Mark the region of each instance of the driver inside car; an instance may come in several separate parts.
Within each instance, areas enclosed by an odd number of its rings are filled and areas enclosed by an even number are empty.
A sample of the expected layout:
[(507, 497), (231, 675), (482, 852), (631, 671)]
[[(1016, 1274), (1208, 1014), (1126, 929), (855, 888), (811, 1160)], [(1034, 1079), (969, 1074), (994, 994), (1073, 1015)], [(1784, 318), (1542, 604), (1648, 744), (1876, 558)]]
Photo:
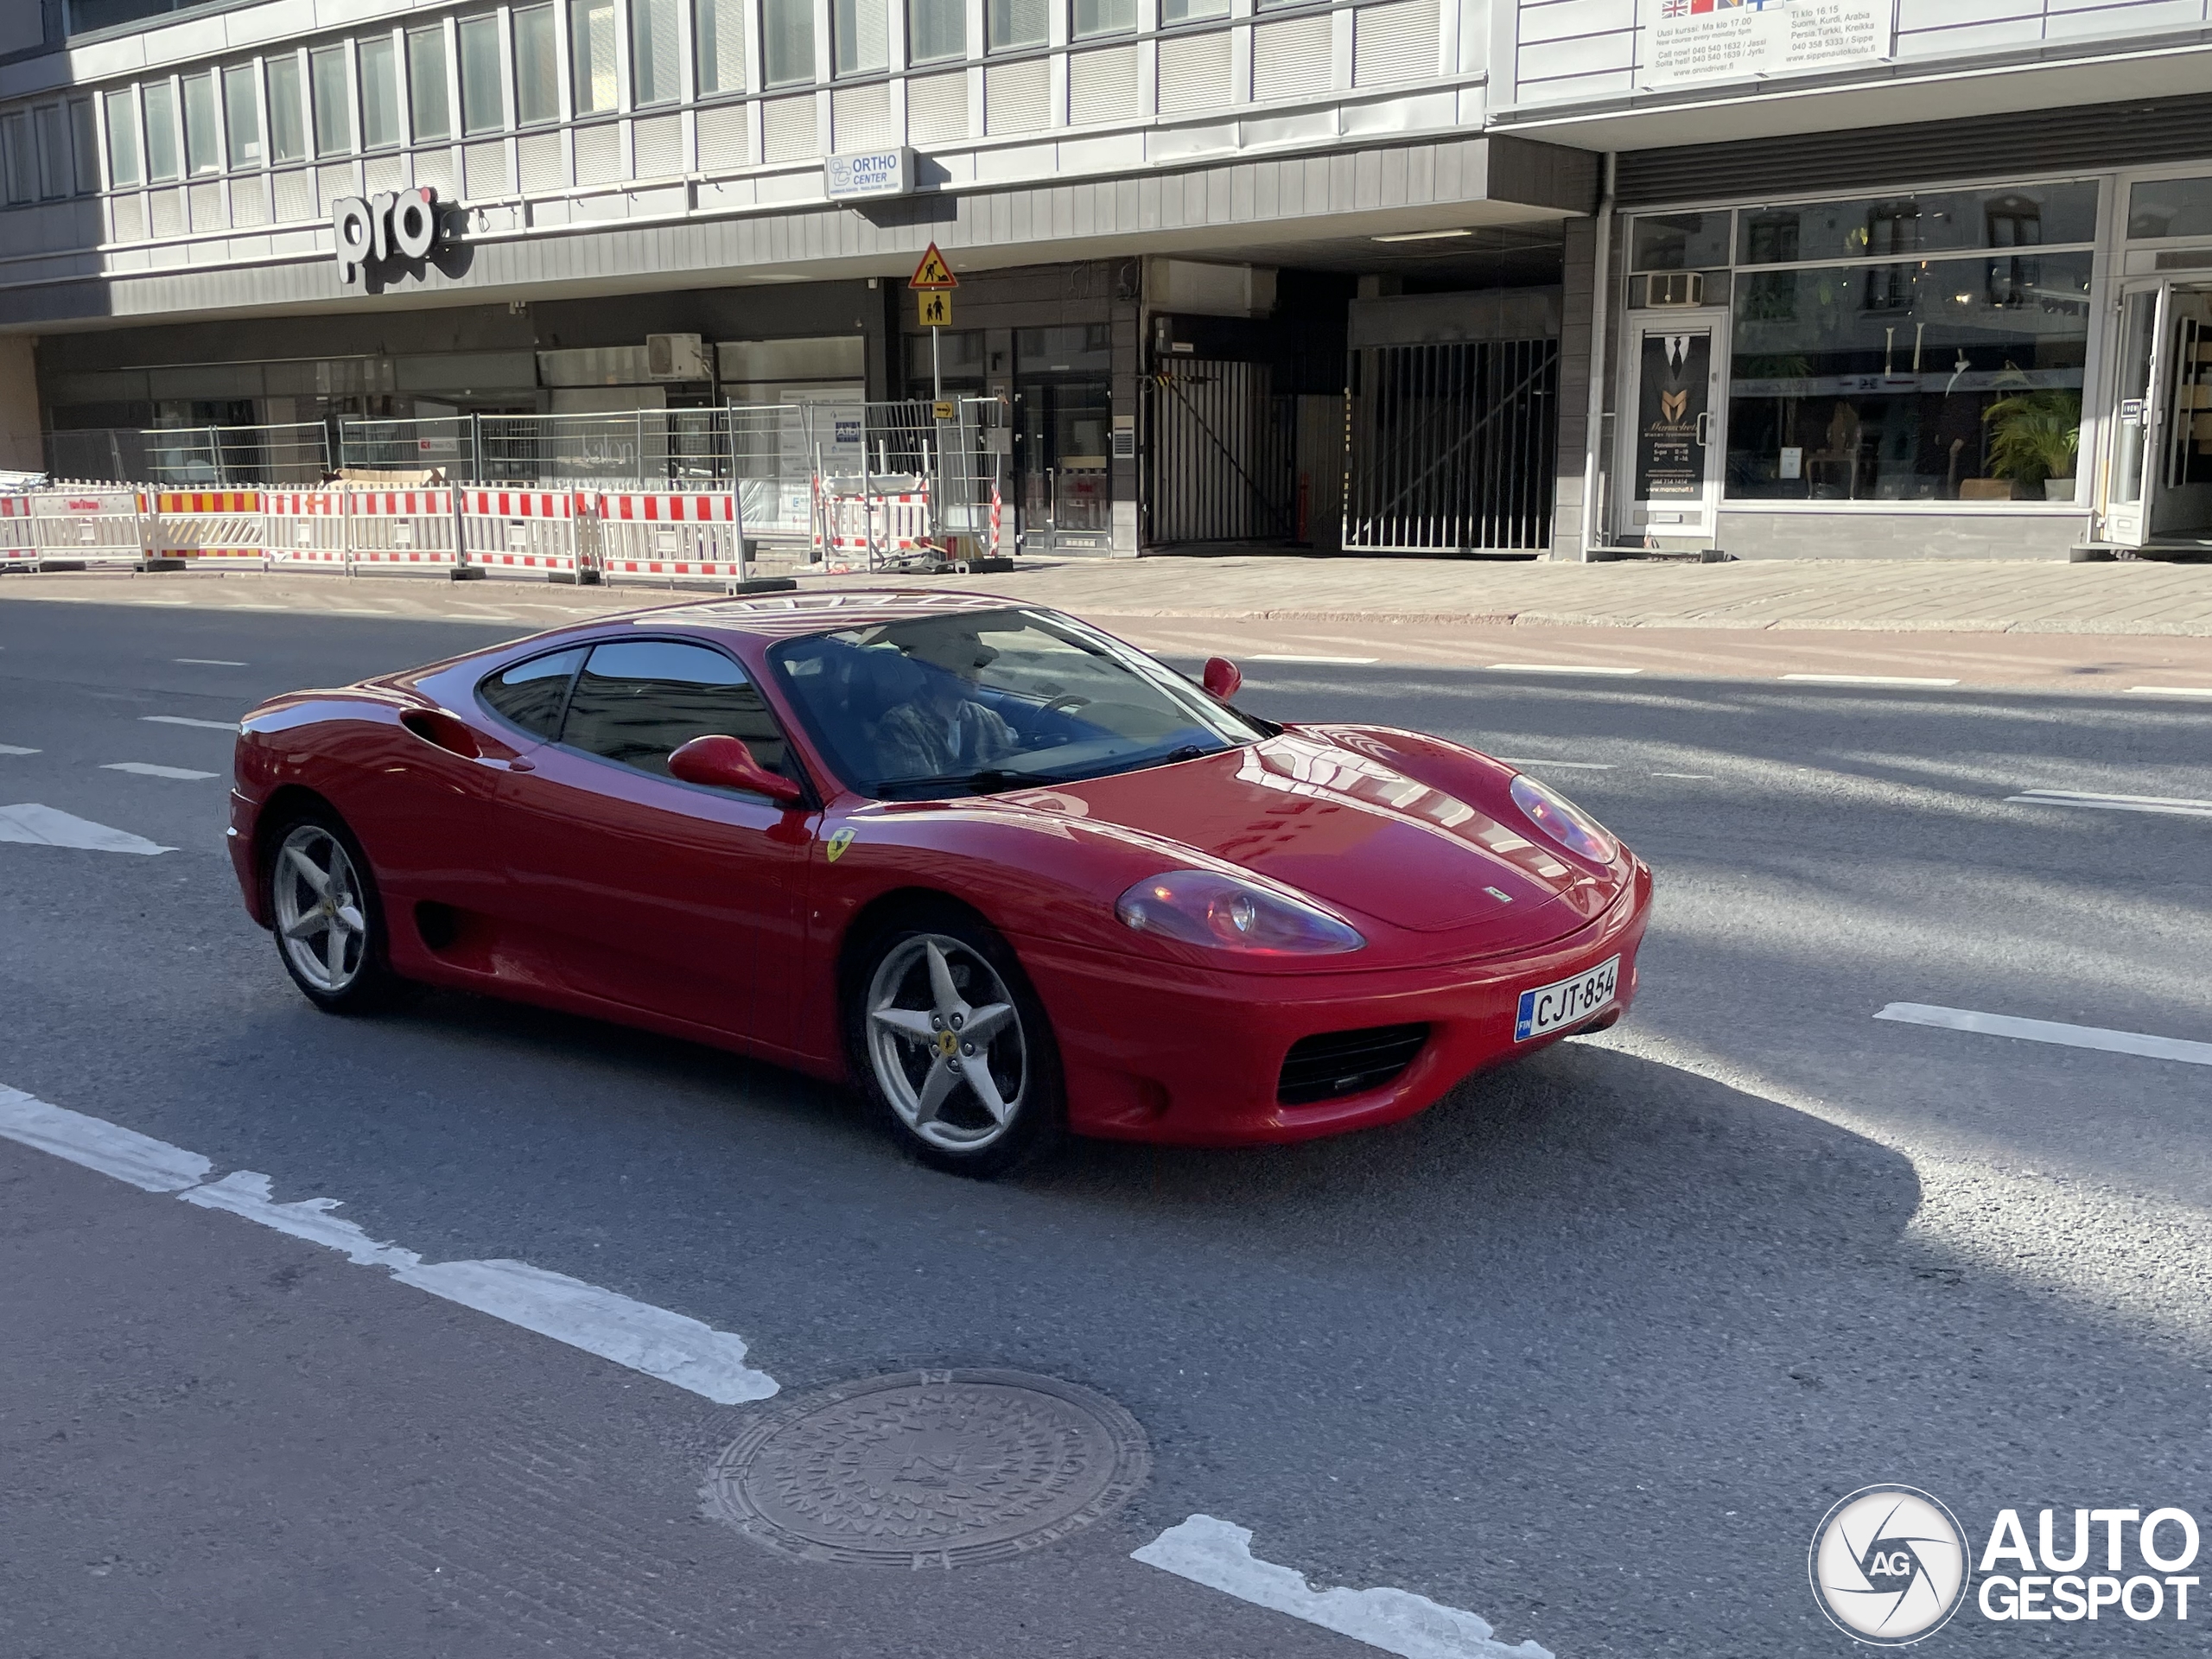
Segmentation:
[(938, 777), (977, 771), (995, 766), (1022, 747), (1021, 739), (1001, 716), (976, 696), (977, 676), (998, 654), (972, 630), (948, 626), (901, 639), (909, 687), (876, 723), (875, 738), (887, 771), (896, 777)]

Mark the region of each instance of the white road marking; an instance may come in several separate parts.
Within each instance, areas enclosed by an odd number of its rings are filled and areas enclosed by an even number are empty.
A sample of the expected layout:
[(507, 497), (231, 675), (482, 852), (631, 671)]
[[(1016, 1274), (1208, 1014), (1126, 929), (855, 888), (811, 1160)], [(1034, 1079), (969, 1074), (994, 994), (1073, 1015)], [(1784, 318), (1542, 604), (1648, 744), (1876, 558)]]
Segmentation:
[(2151, 685), (2145, 684), (2127, 688), (2128, 694), (2212, 698), (2212, 687), (2198, 687)]
[(1521, 663), (1498, 663), (1487, 665), (1491, 671), (1498, 671), (1595, 675), (1624, 677), (1640, 674), (1641, 668), (1630, 666), (1600, 666)]
[(2018, 1018), (1936, 1006), (1897, 1002), (1887, 1005), (1873, 1017), (1882, 1020), (2008, 1037), (2021, 1039), (2212, 1066), (2212, 1043), (2045, 1020)]
[(2038, 789), (2004, 798), (2007, 804), (2031, 804), (2102, 810), (2115, 810), (2183, 816), (2212, 817), (2212, 801), (2186, 798), (2158, 798), (2056, 790)]
[(79, 849), (150, 855), (177, 849), (33, 802), (0, 807), (0, 841)]
[(1925, 677), (1865, 675), (1806, 673), (1789, 673), (1779, 677), (1783, 681), (1820, 683), (1902, 687), (1949, 687), (1960, 683), (1956, 678)]
[(1245, 660), (1268, 663), (1338, 665), (1369, 665), (1378, 662), (1378, 658), (1371, 657), (1287, 654), (1278, 653), (1249, 653)]
[(1301, 1573), (1253, 1557), (1250, 1530), (1199, 1513), (1133, 1552), (1132, 1559), (1255, 1605), (1327, 1629), (1406, 1659), (1554, 1659), (1551, 1652), (1530, 1639), (1510, 1647), (1495, 1639), (1492, 1627), (1478, 1615), (1394, 1587), (1313, 1590)]
[(113, 770), (136, 775), (183, 780), (200, 780), (217, 777), (217, 773), (206, 771), (174, 767), (143, 762), (105, 763), (100, 769)]
[(39, 749), (4, 744), (0, 744), (0, 754), (16, 756), (27, 756), (41, 753)]
[(1708, 774), (1694, 774), (1669, 772), (1653, 772), (1648, 775), (1656, 778), (1709, 780), (1715, 775)]
[[(192, 665), (249, 666), (246, 663), (224, 659), (208, 659), (179, 658), (174, 660), (180, 664)], [(254, 608), (237, 607), (232, 608)], [(258, 607), (263, 608), (277, 608), (274, 607)]]
[(727, 1405), (767, 1398), (779, 1390), (773, 1378), (747, 1365), (743, 1338), (680, 1314), (517, 1260), (461, 1261), (427, 1264), (414, 1252), (370, 1239), (359, 1224), (330, 1215), (340, 1201), (318, 1197), (284, 1204), (273, 1202), (268, 1175), (241, 1170), (209, 1183), (213, 1164), (203, 1156), (99, 1118), (63, 1109), (0, 1084), (0, 1135), (154, 1192), (172, 1193), (198, 1206), (221, 1211), (341, 1254), (355, 1264), (384, 1268), (401, 1282), (552, 1338)]
[(143, 721), (235, 733), (240, 729), (238, 721), (220, 721), (173, 715), (140, 716)]
[(1546, 766), (1571, 769), (1607, 770), (1616, 768), (1614, 763), (1594, 763), (1541, 758), (1518, 758), (1494, 757), (1504, 764), (1526, 766)]

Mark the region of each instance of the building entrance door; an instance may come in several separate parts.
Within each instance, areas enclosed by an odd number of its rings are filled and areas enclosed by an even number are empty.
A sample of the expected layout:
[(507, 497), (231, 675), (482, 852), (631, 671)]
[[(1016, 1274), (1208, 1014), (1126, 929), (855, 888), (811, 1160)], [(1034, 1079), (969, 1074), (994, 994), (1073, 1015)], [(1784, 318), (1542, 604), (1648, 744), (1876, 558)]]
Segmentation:
[(1621, 409), (1630, 413), (1619, 437), (1617, 531), (1624, 540), (1675, 539), (1710, 543), (1715, 531), (1725, 451), (1723, 382), (1728, 314), (1724, 307), (1632, 311), (1627, 315)]
[(1112, 548), (1111, 388), (1109, 330), (1103, 324), (1016, 330), (1013, 454), (1022, 551), (1107, 555)]
[(2101, 538), (2119, 546), (2212, 543), (2212, 289), (2160, 280), (2122, 290), (2112, 418), (2108, 427)]

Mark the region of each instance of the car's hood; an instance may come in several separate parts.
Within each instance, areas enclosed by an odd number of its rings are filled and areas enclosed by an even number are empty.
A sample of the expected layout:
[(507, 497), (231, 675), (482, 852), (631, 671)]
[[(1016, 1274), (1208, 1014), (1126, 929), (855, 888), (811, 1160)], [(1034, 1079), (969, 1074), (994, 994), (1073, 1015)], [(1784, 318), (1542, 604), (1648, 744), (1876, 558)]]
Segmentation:
[(1576, 927), (1610, 899), (1612, 884), (1471, 804), (1417, 782), (1378, 760), (1305, 734), (1287, 733), (1261, 743), (1186, 762), (1053, 787), (1065, 810), (1166, 838), (1400, 928), (1430, 933), (1484, 924), (1502, 949), (1545, 942)]

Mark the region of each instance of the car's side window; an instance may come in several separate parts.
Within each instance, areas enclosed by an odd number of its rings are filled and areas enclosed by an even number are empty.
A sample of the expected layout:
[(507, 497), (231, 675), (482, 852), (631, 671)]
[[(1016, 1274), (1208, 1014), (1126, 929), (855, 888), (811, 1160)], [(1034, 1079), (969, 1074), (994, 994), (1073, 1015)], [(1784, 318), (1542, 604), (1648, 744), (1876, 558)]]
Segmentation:
[(764, 767), (785, 772), (785, 740), (760, 693), (734, 660), (706, 646), (671, 641), (638, 640), (596, 645), (576, 682), (561, 735), (562, 743), (658, 775), (667, 776), (667, 758), (676, 748), (700, 735), (719, 733), (743, 739)]
[(479, 696), (499, 716), (524, 731), (542, 738), (550, 738), (559, 724), (571, 681), (588, 649), (576, 646), (529, 659), (489, 677), (479, 684)]

